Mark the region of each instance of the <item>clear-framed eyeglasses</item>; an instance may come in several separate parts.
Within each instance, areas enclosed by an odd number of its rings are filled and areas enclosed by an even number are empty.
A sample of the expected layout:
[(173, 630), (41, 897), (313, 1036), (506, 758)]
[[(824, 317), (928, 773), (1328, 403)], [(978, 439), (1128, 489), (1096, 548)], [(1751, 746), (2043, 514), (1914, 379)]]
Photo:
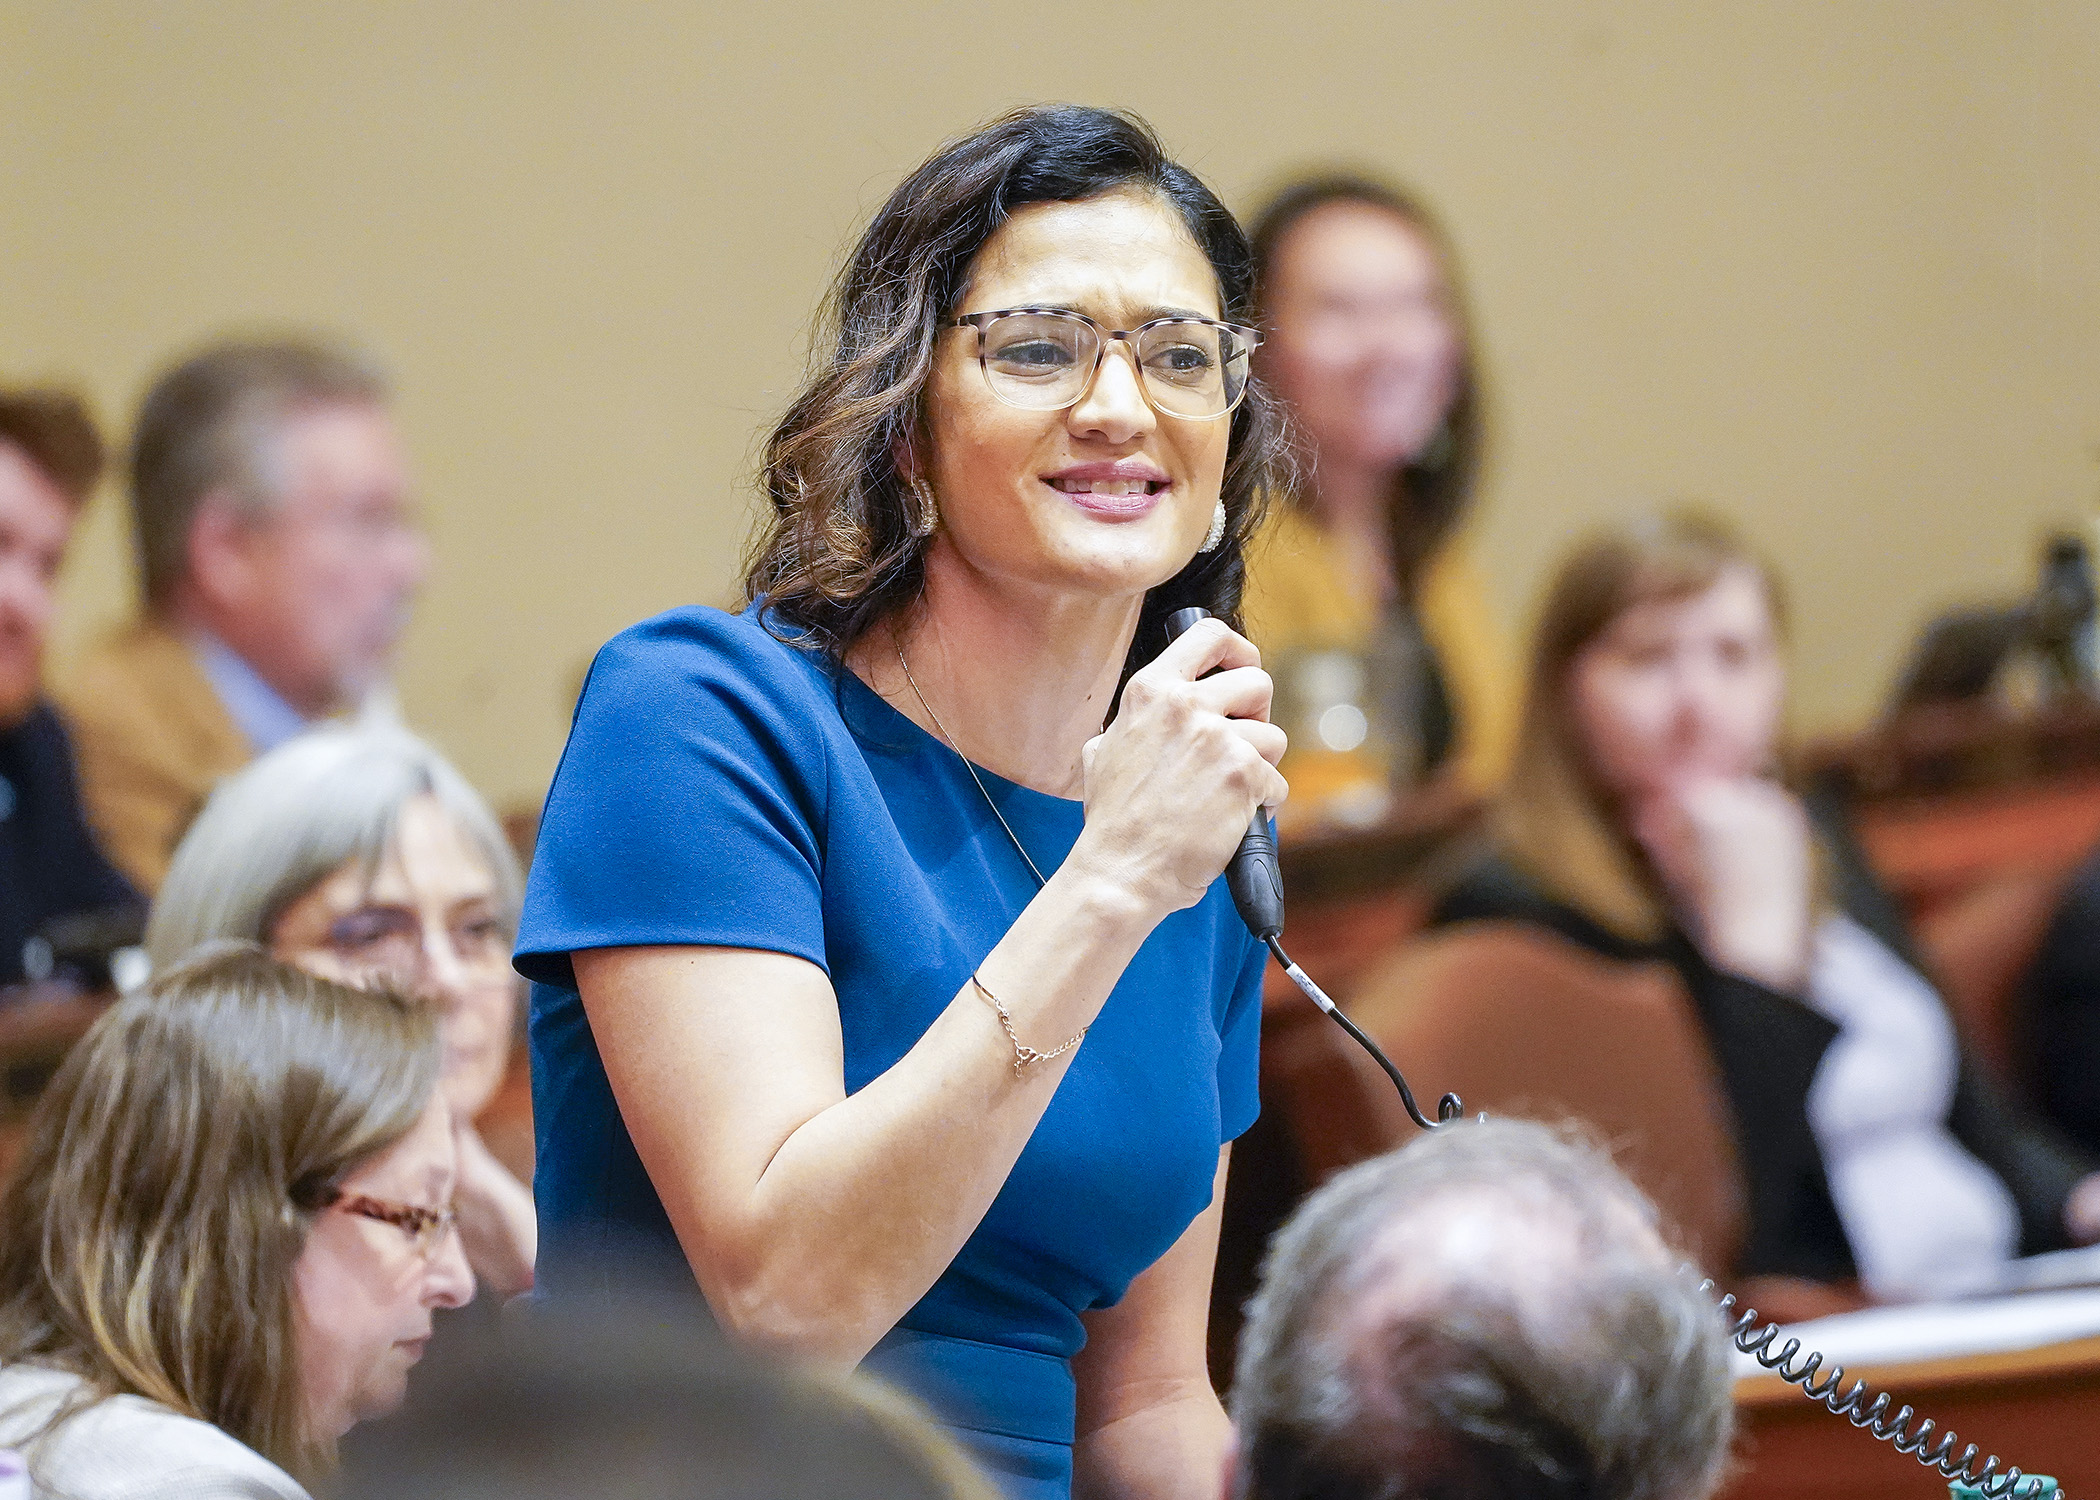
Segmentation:
[(1171, 316), (1154, 319), (1130, 330), (1107, 330), (1083, 314), (1064, 310), (1019, 308), (960, 316), (950, 326), (975, 330), (979, 363), (992, 394), (1004, 404), (1028, 411), (1058, 411), (1070, 408), (1085, 398), (1111, 340), (1130, 348), (1140, 388), (1149, 404), (1161, 414), (1189, 420), (1212, 420), (1230, 414), (1246, 394), (1252, 352), (1262, 339), (1254, 328), (1193, 316)]
[(511, 934), (507, 925), (491, 914), (473, 911), (427, 937), (419, 915), (403, 908), (368, 906), (343, 914), (330, 923), (324, 946), (350, 973), (414, 987), (428, 980), (433, 966), (433, 943), (445, 942), (464, 977), (478, 983), (511, 983), (510, 955)]

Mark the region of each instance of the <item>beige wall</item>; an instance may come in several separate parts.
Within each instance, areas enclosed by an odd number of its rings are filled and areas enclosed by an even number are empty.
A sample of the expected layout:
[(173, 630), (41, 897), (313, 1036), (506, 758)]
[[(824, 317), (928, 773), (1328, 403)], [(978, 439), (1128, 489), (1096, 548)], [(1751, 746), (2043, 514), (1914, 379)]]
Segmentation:
[[(748, 514), (750, 453), (794, 382), (809, 313), (840, 248), (897, 177), (941, 137), (1009, 104), (1058, 97), (1135, 106), (1238, 205), (1291, 166), (1338, 154), (1408, 175), (1445, 209), (1469, 263), (1501, 420), (1477, 538), (1511, 624), (1550, 557), (1580, 525), (1641, 497), (1695, 494), (1732, 508), (1786, 565), (1798, 600), (1800, 718), (1811, 728), (1856, 721), (1874, 705), (1917, 618), (1938, 600), (2024, 586), (2038, 525), (2090, 510), (2100, 429), (2100, 8), (2077, 1), (1788, 0), (1703, 4), (1496, 0), (1335, 5), (714, 3), (164, 4), (0, 0), (0, 374), (77, 376), (117, 418), (170, 350), (224, 325), (309, 320), (351, 332), (393, 361), (440, 566), (407, 644), (402, 686), (409, 713), (499, 799), (536, 795), (560, 750), (571, 683), (593, 645), (625, 623), (678, 602), (728, 598)], [(103, 501), (66, 576), (66, 646), (127, 607), (127, 557), (117, 505)]]

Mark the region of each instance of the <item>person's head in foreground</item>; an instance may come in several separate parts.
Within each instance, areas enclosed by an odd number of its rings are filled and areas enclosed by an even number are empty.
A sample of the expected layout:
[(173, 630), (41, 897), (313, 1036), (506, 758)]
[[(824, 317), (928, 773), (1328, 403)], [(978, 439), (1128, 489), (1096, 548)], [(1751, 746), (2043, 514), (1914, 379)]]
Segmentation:
[(516, 1021), (519, 983), (508, 962), (522, 888), (515, 857), (485, 802), (445, 760), (423, 742), (397, 728), (325, 727), (294, 738), (222, 783), (182, 840), (152, 909), (146, 944), (156, 968), (176, 961), (200, 943), (222, 939), (249, 940), (317, 975), (360, 987), (380, 985), (427, 1001), (436, 1012), (443, 1057), (441, 1088), (460, 1132), (462, 1236), (475, 1269), (502, 1296), (530, 1285), (533, 1254), (529, 1199), (474, 1135), (471, 1122), (490, 1102), (505, 1075)]
[(131, 455), (133, 518), (143, 594), (150, 612), (190, 632), (206, 632), (241, 658), (291, 707), (310, 719), (355, 702), (385, 677), (411, 601), (428, 567), (427, 546), (410, 519), (407, 469), (388, 406), (389, 386), (385, 374), (359, 354), (321, 339), (288, 336), (220, 341), (196, 352), (161, 374), (141, 404)]
[(344, 1456), (344, 1500), (561, 1500), (587, 1494), (647, 1500), (996, 1500), (996, 1490), (912, 1402), (867, 1376), (783, 1367), (730, 1345), (684, 1296), (591, 1298), (542, 1302), (496, 1329), (480, 1329), (439, 1355), (444, 1377), (422, 1383), (402, 1413), (361, 1432)]
[(1732, 1432), (1731, 1389), (1722, 1316), (1658, 1236), (1653, 1208), (1601, 1151), (1541, 1124), (1513, 1120), (1456, 1123), (1337, 1176), (1304, 1203), (1272, 1244), (1241, 1344), (1232, 1406), (1240, 1443), (1229, 1494), (1256, 1500), (1704, 1500), (1720, 1482)]
[(290, 1495), (332, 1465), (337, 1441), (354, 1423), (396, 1407), (431, 1332), (433, 1309), (464, 1305), (475, 1289), (451, 1224), (455, 1153), (432, 1021), (426, 1008), (387, 995), (355, 992), (275, 961), (247, 944), (208, 948), (115, 1006), (67, 1058), (39, 1105), (16, 1177), (0, 1204), (0, 1446), (24, 1449), (41, 1490), (155, 1496), (154, 1475), (248, 1480), (247, 1493)]

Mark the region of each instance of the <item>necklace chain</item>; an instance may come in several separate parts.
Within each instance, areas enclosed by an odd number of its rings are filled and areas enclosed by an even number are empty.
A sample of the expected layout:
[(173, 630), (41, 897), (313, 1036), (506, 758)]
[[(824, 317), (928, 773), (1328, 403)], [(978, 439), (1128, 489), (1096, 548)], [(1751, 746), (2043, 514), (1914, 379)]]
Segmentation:
[(992, 813), (1040, 888), (1046, 884), (1045, 878), (1004, 816), (975, 767), (944, 727), (912, 675), (900, 641), (895, 641), (895, 646), (900, 666), (916, 700), (934, 727), (942, 741), (960, 760)]

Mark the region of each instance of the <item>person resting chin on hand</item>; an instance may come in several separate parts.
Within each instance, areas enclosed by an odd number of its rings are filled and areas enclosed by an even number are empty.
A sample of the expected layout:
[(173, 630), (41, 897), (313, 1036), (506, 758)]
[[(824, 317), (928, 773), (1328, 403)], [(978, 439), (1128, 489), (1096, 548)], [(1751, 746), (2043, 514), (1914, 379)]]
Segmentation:
[(1437, 918), (1527, 920), (1612, 958), (1665, 960), (1677, 969), (1712, 1049), (1742, 1158), (1751, 1224), (1736, 1275), (1858, 1283), (1884, 1301), (1950, 1295), (1991, 1285), (2012, 1257), (2100, 1240), (2100, 1179), (2084, 1156), (2003, 1100), (1963, 1047), (1944, 1002), (1922, 970), (1907, 923), (1843, 827), (1772, 779), (1785, 694), (1783, 615), (1776, 577), (1724, 525), (1694, 514), (1668, 514), (1607, 530), (1566, 560), (1542, 611), (1518, 765), (1495, 813), (1500, 848), (1445, 895)]

